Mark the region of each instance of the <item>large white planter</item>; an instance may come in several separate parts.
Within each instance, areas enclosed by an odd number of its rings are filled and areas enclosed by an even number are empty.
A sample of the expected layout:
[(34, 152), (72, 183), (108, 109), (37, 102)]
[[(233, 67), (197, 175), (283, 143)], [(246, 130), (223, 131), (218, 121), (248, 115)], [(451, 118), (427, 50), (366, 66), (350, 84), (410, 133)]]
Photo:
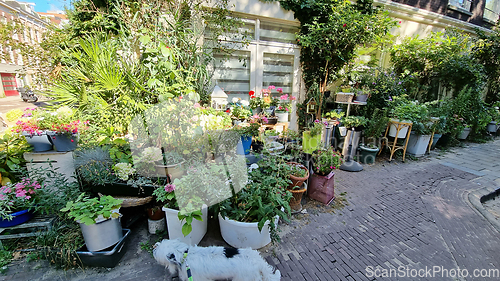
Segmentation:
[(169, 237), (169, 239), (178, 239), (186, 244), (195, 245), (199, 243), (207, 232), (207, 216), (208, 212), (207, 208), (202, 208), (202, 215), (203, 221), (199, 221), (193, 218), (192, 225), (192, 232), (185, 237), (182, 233), (182, 225), (186, 222), (178, 220), (178, 215), (179, 211), (172, 209), (163, 207), (162, 210), (165, 211), (166, 217), (167, 226)]
[(275, 113), (276, 117), (278, 118), (278, 122), (288, 122), (288, 113)]
[[(223, 218), (219, 213), (219, 221), (221, 234), (224, 240), (230, 245), (236, 248), (248, 248), (257, 249), (261, 248), (265, 246), (271, 242), (269, 223), (271, 222), (267, 221), (262, 229), (262, 232), (259, 231), (257, 222), (253, 223), (241, 222), (233, 220), (227, 218)], [(278, 215), (275, 220), (275, 224), (277, 227), (279, 218)]]
[(471, 128), (464, 128), (464, 130), (456, 137), (460, 140), (465, 140), (468, 136), (471, 130)]
[[(392, 137), (396, 137), (397, 129), (396, 124), (393, 124), (391, 123), (389, 131), (389, 136)], [(406, 138), (407, 133), (408, 131), (408, 127), (403, 127), (399, 132), (397, 135), (397, 138)], [(405, 120), (401, 121), (398, 119), (391, 119), (391, 121), (398, 122), (408, 123), (412, 123), (411, 121)]]
[(416, 157), (421, 157), (421, 156), (425, 155), (428, 146), (430, 141), (431, 135), (418, 135), (413, 132), (412, 132), (408, 141), (407, 148), (406, 152)]

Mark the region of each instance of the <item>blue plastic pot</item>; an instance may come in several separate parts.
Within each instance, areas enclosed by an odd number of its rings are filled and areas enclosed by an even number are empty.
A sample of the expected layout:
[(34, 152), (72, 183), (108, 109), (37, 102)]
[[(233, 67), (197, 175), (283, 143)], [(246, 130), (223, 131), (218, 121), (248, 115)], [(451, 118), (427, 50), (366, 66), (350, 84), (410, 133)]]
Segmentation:
[(42, 135), (32, 135), (28, 133), (24, 132), (22, 134), (25, 138), (29, 145), (33, 147), (33, 152), (43, 152), (47, 151), (52, 150), (52, 144), (47, 134), (45, 133), (40, 134)]
[(49, 135), (50, 139), (54, 146), (54, 149), (59, 152), (63, 152), (72, 151), (76, 149), (78, 141), (78, 135), (76, 134), (59, 134), (55, 132), (51, 131), (48, 131), (47, 134)]
[(9, 220), (2, 218), (0, 218), (0, 228), (10, 227), (18, 225), (23, 223), (33, 218), (34, 214), (28, 210), (27, 209), (25, 210), (20, 211), (10, 214), (13, 216), (13, 220)]
[(250, 136), (241, 136), (241, 142), (238, 143), (237, 148), (237, 154), (242, 155), (246, 155), (250, 153), (250, 150), (252, 142), (252, 137)]

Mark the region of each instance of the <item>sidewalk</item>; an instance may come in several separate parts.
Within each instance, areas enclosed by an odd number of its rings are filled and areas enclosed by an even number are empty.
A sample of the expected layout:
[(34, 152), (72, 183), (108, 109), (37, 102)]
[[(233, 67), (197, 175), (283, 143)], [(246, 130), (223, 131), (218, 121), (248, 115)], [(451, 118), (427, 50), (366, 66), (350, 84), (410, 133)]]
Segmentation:
[[(459, 148), (433, 159), (390, 163), (383, 161), (371, 166), (365, 165), (362, 172), (352, 173), (341, 171), (336, 172), (336, 196), (348, 200), (344, 209), (334, 205), (325, 207), (314, 201), (308, 202), (305, 207), (308, 213), (295, 215), (289, 224), (282, 224), (282, 243), (261, 249), (261, 253), (271, 265), (276, 266), (282, 273), (284, 280), (495, 280), (499, 278), (450, 277), (450, 269), (466, 269), (471, 276), (475, 269), (500, 269), (500, 234), (487, 219), (472, 206), (468, 195), (485, 187), (500, 186), (500, 166), (498, 162), (500, 155), (500, 140), (484, 144), (473, 144), (464, 148)], [(139, 242), (154, 241), (156, 237), (148, 234), (144, 223), (134, 228), (127, 252), (119, 265), (112, 269), (99, 269), (93, 268), (62, 271), (48, 265), (47, 261), (30, 262), (16, 261), (14, 266), (0, 280), (171, 280), (164, 269), (146, 252), (140, 249)], [(200, 244), (205, 245), (225, 245), (219, 236), (217, 221), (212, 218), (209, 222), (209, 233)], [(391, 269), (400, 270), (406, 276), (416, 273), (420, 270), (436, 269), (435, 275), (384, 278), (375, 278), (375, 273), (381, 274)]]

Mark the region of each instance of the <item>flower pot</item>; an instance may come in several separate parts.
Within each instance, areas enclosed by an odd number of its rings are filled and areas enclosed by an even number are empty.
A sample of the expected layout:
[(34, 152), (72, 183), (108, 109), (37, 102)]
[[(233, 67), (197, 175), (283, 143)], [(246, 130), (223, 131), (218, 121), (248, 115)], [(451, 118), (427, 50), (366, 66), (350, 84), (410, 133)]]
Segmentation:
[(280, 113), (276, 112), (275, 114), (278, 119), (278, 122), (288, 122), (288, 112)]
[(54, 146), (54, 150), (58, 151), (59, 152), (63, 152), (72, 151), (76, 149), (78, 142), (78, 135), (76, 134), (60, 134), (53, 131), (47, 131), (47, 134), (50, 138)]
[(119, 219), (107, 219), (91, 225), (87, 225), (81, 222), (80, 225), (87, 249), (92, 252), (94, 252), (102, 250), (112, 246), (119, 242), (123, 236), (121, 224)]
[(331, 201), (335, 198), (334, 191), (334, 176), (333, 172), (326, 176), (321, 176), (313, 173), (310, 177), (309, 181), (308, 192), (309, 197), (323, 203), (327, 205), (331, 203)]
[(182, 233), (182, 225), (186, 222), (178, 220), (178, 215), (179, 211), (172, 209), (163, 207), (162, 210), (165, 211), (166, 217), (167, 226), (169, 237), (169, 239), (178, 239), (186, 244), (195, 245), (199, 243), (207, 232), (207, 221), (208, 213), (207, 208), (202, 208), (202, 215), (203, 221), (199, 221), (193, 218), (192, 225), (192, 231), (186, 237)]
[(442, 134), (439, 134), (435, 133), (433, 139), (433, 141), (431, 145), (431, 149), (434, 149), (437, 143), (442, 136)]
[(309, 131), (304, 131), (303, 134), (303, 138), (302, 142), (303, 150), (306, 153), (311, 153), (319, 148), (320, 148), (321, 142), (321, 134), (315, 135), (317, 136), (311, 137), (311, 136)]
[[(397, 133), (397, 128), (396, 124), (392, 123), (391, 123), (389, 131), (389, 136), (392, 137), (396, 137), (396, 133), (397, 134), (397, 138), (406, 138), (407, 133), (408, 131), (408, 127), (406, 127), (406, 126), (400, 129), (399, 133)], [(393, 122), (409, 123), (412, 124), (412, 122), (407, 120), (403, 120), (401, 121), (398, 119), (392, 119), (391, 117), (390, 121)]]
[(425, 155), (428, 146), (430, 141), (431, 135), (417, 135), (416, 133), (412, 132), (411, 131), (410, 137), (408, 141), (407, 148), (406, 152), (416, 157), (420, 157), (424, 155)]
[(359, 102), (366, 102), (368, 98), (368, 94), (358, 94), (354, 97), (354, 101)]
[(250, 136), (241, 136), (241, 140), (237, 145), (237, 151), (236, 149), (237, 154), (242, 155), (246, 155), (250, 153), (250, 150), (252, 142), (252, 137)]
[(354, 156), (357, 150), (361, 136), (361, 131), (354, 131), (350, 129), (349, 129), (344, 140), (343, 148), (342, 153), (343, 156), (347, 156), (349, 149), (350, 142), (352, 136), (352, 146), (351, 155), (353, 155)]
[[(166, 224), (164, 219), (163, 218), (156, 220), (148, 219), (148, 232), (151, 234), (156, 234), (157, 231), (164, 231), (166, 228)], [(163, 214), (165, 213), (163, 212), (162, 212)]]
[(163, 212), (163, 210), (159, 208), (149, 208), (145, 211), (147, 211), (148, 218), (152, 220), (159, 220), (165, 218), (165, 212)]
[(182, 177), (182, 176), (184, 172), (183, 167), (184, 161), (181, 162), (176, 164), (168, 165), (154, 165), (159, 169), (158, 171), (160, 175), (170, 175), (170, 176), (172, 180), (178, 178)]
[(496, 121), (491, 121), (487, 126), (487, 131), (491, 133), (496, 133), (497, 129), (498, 131), (498, 126)]
[(469, 134), (471, 130), (470, 128), (464, 128), (463, 131), (456, 137), (460, 140), (465, 140)]
[[(249, 247), (255, 250), (263, 247), (267, 245), (271, 242), (269, 221), (266, 221), (261, 231), (259, 231), (258, 226), (258, 222), (241, 222), (229, 219), (230, 218), (223, 218), (220, 214), (218, 215), (219, 221), (221, 234), (224, 240), (230, 245), (236, 248), (247, 248)], [(276, 216), (275, 220), (275, 224), (277, 227), (279, 218), (280, 217)]]
[(258, 107), (254, 109), (252, 109), (252, 113), (253, 115), (257, 115), (261, 113), (262, 111), (263, 110), (259, 107)]
[(28, 133), (24, 132), (21, 134), (23, 135), (30, 146), (33, 147), (33, 152), (42, 152), (52, 150), (53, 148), (52, 142), (50, 141), (49, 136), (45, 133), (40, 134), (42, 135), (32, 135)]
[(290, 180), (293, 182), (287, 187), (290, 189), (291, 189), (296, 186), (301, 186), (309, 177), (309, 172), (307, 168), (305, 166), (295, 162), (288, 162), (287, 164), (291, 165), (295, 165), (302, 169), (306, 171), (307, 173), (305, 177), (299, 177), (292, 175), (290, 175)]
[(366, 164), (372, 164), (375, 162), (376, 156), (379, 151), (379, 149), (378, 147), (374, 148), (370, 148), (365, 146), (359, 146), (360, 154), (358, 159), (361, 163)]
[(293, 197), (291, 199), (289, 204), (291, 209), (292, 213), (296, 213), (301, 211), (302, 209), (301, 201), (304, 193), (307, 191), (307, 184), (305, 183), (302, 184), (304, 185), (302, 189), (295, 190), (289, 189), (289, 190), (292, 194)]
[(11, 214), (13, 218), (10, 220), (2, 218), (0, 218), (0, 228), (10, 227), (14, 226), (19, 225), (30, 220), (34, 216), (33, 212), (30, 211), (26, 209), (27, 210), (22, 210)]
[(255, 152), (260, 153), (262, 150), (264, 146), (264, 143), (259, 141), (253, 141), (251, 145), (252, 148)]

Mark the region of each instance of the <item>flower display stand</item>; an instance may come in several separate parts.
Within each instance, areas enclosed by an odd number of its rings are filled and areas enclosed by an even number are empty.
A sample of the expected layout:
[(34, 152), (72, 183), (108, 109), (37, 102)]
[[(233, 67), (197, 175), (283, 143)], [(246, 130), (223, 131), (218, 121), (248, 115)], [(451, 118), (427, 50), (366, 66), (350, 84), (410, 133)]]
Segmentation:
[[(31, 237), (43, 234), (50, 231), (54, 222), (57, 218), (53, 216), (36, 216), (29, 221), (22, 224), (10, 227), (0, 228), (0, 249), (3, 249), (3, 244), (2, 246), (1, 240), (8, 239), (16, 239), (26, 237)], [(2, 234), (5, 232), (10, 234)]]
[[(50, 169), (50, 168), (57, 169), (56, 171), (64, 175), (68, 182), (75, 182), (75, 172), (73, 156), (73, 152), (64, 152), (49, 151), (45, 152), (37, 152), (39, 153), (28, 152), (24, 153), (24, 158), (27, 162), (27, 169), (31, 176), (32, 171), (39, 168)], [(52, 180), (51, 178), (47, 178), (49, 184)]]

